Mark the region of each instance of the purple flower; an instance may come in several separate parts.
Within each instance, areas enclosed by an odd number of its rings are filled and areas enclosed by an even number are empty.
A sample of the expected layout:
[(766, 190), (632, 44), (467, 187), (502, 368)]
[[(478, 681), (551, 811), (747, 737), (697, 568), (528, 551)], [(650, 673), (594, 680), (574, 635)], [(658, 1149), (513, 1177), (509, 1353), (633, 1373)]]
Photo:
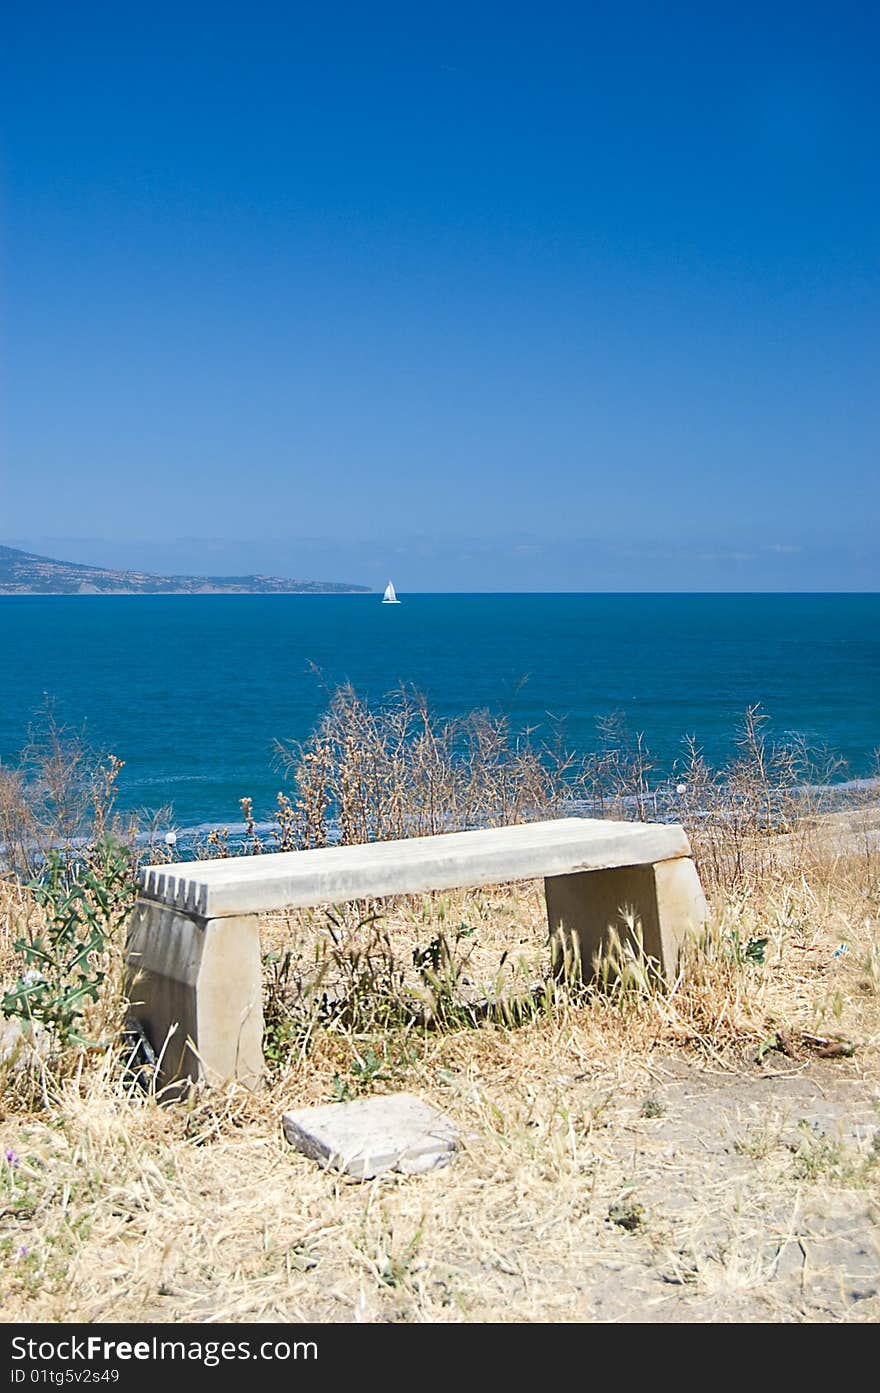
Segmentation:
[(5, 1152), (5, 1160), (12, 1166), (17, 1166), (19, 1161), (18, 1156), (14, 1150), (8, 1147)]

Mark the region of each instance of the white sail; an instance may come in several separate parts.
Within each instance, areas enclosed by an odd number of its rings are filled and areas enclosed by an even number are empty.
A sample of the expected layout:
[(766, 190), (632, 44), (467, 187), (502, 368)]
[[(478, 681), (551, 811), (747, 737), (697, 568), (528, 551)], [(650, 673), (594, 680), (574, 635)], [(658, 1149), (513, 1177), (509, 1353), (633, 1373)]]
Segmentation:
[(392, 582), (390, 580), (385, 590), (383, 598), (383, 603), (391, 603), (396, 604), (401, 602), (397, 598)]

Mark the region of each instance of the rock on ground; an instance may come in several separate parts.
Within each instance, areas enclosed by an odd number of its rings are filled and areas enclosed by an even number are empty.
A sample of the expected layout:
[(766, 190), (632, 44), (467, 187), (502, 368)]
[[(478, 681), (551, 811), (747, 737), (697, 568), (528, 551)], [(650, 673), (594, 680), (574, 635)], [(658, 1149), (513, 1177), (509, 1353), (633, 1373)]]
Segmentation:
[(457, 1130), (443, 1115), (409, 1093), (366, 1098), (346, 1103), (325, 1105), (284, 1113), (282, 1120), (286, 1137), (297, 1149), (326, 1166), (335, 1168), (356, 1179), (365, 1180), (391, 1169), (413, 1174), (426, 1171), (447, 1163), (458, 1144)]

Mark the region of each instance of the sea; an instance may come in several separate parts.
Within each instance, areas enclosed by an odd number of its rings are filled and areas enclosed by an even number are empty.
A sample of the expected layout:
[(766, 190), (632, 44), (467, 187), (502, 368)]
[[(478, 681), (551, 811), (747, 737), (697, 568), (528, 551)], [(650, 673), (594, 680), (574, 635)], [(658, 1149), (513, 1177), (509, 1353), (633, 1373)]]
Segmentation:
[(710, 761), (720, 764), (732, 754), (737, 727), (748, 705), (761, 704), (772, 737), (783, 742), (797, 734), (842, 756), (836, 780), (869, 778), (880, 741), (880, 594), (406, 594), (399, 605), (385, 605), (377, 595), (11, 596), (0, 597), (0, 762), (14, 762), (51, 707), (56, 721), (123, 761), (119, 802), (123, 810), (167, 810), (168, 827), (183, 833), (241, 823), (240, 798), (251, 797), (257, 819), (269, 818), (279, 790), (291, 792), (274, 754), (275, 742), (306, 739), (339, 683), (350, 681), (359, 693), (375, 702), (402, 684), (415, 685), (439, 714), (452, 716), (480, 707), (507, 714), (515, 731), (529, 730), (533, 741), (551, 740), (561, 724), (567, 746), (583, 754), (599, 747), (597, 723), (614, 714), (643, 735), (655, 761), (654, 779), (672, 778), (687, 735), (695, 736)]

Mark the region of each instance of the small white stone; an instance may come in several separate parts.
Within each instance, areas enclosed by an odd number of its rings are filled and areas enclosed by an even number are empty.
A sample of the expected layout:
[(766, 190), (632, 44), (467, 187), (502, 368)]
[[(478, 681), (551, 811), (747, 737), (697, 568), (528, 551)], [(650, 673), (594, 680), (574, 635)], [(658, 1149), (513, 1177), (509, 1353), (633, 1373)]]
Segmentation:
[(49, 1048), (49, 1037), (46, 1031), (36, 1023), (24, 1022), (18, 1018), (0, 1015), (0, 1067), (8, 1070), (12, 1073), (19, 1073), (37, 1058), (47, 1056)]
[(397, 1094), (360, 1099), (349, 1103), (325, 1105), (284, 1113), (282, 1119), (285, 1135), (293, 1146), (325, 1167), (332, 1167), (356, 1179), (367, 1180), (389, 1169), (411, 1174), (420, 1173), (447, 1163), (460, 1143), (457, 1130), (447, 1118), (411, 1094)]

